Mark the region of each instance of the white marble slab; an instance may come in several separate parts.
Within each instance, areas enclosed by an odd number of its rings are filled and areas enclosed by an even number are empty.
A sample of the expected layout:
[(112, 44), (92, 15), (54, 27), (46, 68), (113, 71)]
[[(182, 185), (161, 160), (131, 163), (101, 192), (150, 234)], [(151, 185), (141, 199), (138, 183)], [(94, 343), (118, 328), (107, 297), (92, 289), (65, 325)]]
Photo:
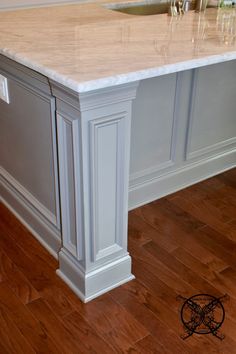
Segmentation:
[(78, 92), (84, 92), (175, 72), (230, 60), (236, 59), (236, 10), (224, 10), (208, 9), (204, 14), (197, 14), (191, 11), (179, 18), (172, 18), (166, 15), (136, 16), (119, 13), (105, 8), (102, 2), (91, 3), (4, 12), (0, 12), (0, 53)]

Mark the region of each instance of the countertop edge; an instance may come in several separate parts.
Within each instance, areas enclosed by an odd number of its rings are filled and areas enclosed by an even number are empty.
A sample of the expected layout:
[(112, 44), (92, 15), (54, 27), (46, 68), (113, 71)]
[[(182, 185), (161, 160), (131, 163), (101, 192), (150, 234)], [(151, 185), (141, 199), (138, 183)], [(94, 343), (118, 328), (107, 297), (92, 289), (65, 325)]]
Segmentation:
[(213, 55), (201, 58), (188, 60), (172, 64), (167, 64), (163, 66), (155, 67), (142, 70), (117, 75), (93, 80), (80, 83), (64, 75), (58, 74), (57, 72), (26, 59), (14, 53), (7, 49), (0, 48), (0, 53), (10, 59), (29, 68), (66, 87), (78, 93), (84, 93), (109, 87), (117, 86), (119, 85), (156, 77), (178, 72), (192, 69), (222, 62), (224, 62), (236, 59), (236, 51), (231, 52), (227, 52), (223, 54)]

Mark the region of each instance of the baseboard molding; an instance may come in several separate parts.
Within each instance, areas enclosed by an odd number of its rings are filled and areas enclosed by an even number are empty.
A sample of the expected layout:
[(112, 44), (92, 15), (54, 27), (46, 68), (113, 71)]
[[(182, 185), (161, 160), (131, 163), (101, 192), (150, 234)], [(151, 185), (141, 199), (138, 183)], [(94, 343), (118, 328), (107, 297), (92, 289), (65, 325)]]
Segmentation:
[(59, 253), (59, 259), (60, 269), (57, 270), (57, 273), (63, 280), (82, 301), (86, 303), (99, 296), (131, 280), (135, 278), (131, 271), (131, 258), (128, 254), (119, 259), (113, 261), (107, 264), (100, 268), (84, 274), (78, 263), (75, 264), (75, 260), (63, 249)]
[(3, 184), (7, 185), (10, 190), (14, 193), (17, 191), (19, 196), (20, 197), (27, 201), (31, 208), (38, 211), (40, 215), (42, 215), (49, 223), (50, 224), (55, 225), (55, 227), (59, 228), (59, 222), (57, 219), (56, 215), (55, 215), (47, 208), (25, 188), (14, 178), (4, 169), (0, 166), (0, 179)]
[(0, 200), (20, 221), (47, 250), (58, 260), (58, 253), (61, 246), (61, 238), (60, 231), (52, 224), (38, 211), (29, 202), (14, 186), (7, 181), (0, 175)]
[(143, 182), (134, 184), (130, 183), (129, 192), (129, 210), (131, 210), (165, 196), (187, 187), (211, 177), (233, 168), (236, 167), (236, 151), (235, 149), (222, 154), (190, 164), (188, 164), (181, 168), (155, 177), (151, 179), (147, 176), (147, 180)]

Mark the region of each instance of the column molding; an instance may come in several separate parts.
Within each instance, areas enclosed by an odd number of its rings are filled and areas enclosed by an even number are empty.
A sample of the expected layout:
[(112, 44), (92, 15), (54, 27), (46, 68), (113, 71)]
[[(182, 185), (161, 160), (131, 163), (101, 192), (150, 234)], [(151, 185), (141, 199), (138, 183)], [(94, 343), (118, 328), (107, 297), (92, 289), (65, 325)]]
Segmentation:
[(132, 100), (136, 98), (137, 83), (126, 84), (79, 94), (72, 91), (54, 82), (51, 82), (52, 93), (57, 99), (57, 127), (60, 185), (60, 194), (62, 221), (62, 247), (59, 253), (59, 267), (58, 274), (78, 295), (85, 302), (90, 300), (109, 290), (134, 278), (131, 272), (131, 259), (127, 250), (128, 189), (129, 173), (130, 139)]

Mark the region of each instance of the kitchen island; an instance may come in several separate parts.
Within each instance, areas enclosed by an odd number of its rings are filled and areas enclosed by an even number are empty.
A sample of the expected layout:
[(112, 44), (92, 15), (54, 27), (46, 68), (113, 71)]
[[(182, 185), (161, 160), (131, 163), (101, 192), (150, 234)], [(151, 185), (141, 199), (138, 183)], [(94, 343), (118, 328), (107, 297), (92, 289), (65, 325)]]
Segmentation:
[(127, 229), (128, 207), (133, 208), (223, 171), (236, 166), (236, 79), (236, 13), (234, 9), (228, 10), (207, 9), (205, 13), (197, 14), (191, 11), (181, 17), (171, 18), (166, 15), (136, 16), (119, 13), (106, 8), (107, 2), (101, 2), (5, 12), (0, 13), (0, 74), (8, 81), (9, 103), (0, 100), (0, 148), (1, 178), (0, 193), (1, 199), (31, 230), (36, 237), (60, 260), (58, 273), (78, 295), (85, 302), (133, 278), (131, 271), (131, 260), (127, 250)]

